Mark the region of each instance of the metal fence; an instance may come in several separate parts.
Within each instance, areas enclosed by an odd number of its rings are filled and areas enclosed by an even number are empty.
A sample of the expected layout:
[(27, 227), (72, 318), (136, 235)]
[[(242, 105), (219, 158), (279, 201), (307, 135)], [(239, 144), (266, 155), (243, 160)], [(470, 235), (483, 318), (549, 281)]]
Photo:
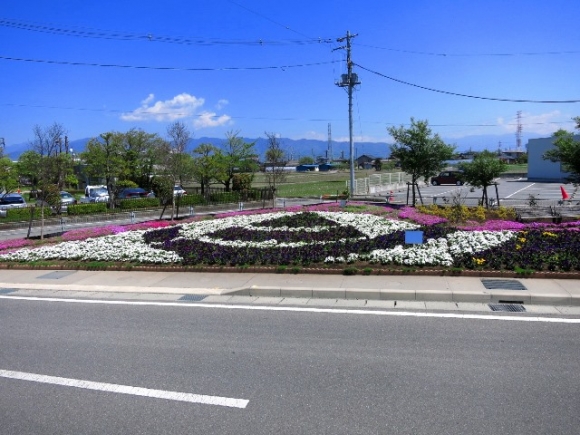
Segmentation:
[(347, 188), (352, 195), (364, 195), (373, 194), (381, 192), (400, 189), (401, 188), (411, 181), (411, 175), (403, 172), (397, 172), (393, 173), (384, 173), (372, 174), (368, 177), (357, 179), (355, 180), (354, 189), (350, 189), (350, 181), (347, 181)]

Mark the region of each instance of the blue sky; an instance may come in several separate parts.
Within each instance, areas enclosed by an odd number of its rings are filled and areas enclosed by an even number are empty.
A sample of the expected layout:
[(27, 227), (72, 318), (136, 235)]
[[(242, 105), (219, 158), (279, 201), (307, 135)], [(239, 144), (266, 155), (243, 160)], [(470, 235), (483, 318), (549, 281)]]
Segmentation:
[[(227, 131), (239, 131), (243, 137), (258, 138), (268, 131), (293, 139), (312, 138), (327, 140), (329, 122), (334, 140), (348, 140), (348, 100), (345, 90), (334, 85), (346, 71), (345, 52), (336, 40), (348, 32), (359, 35), (352, 40), (352, 59), (361, 84), (354, 92), (353, 111), (355, 141), (391, 141), (386, 127), (409, 124), (411, 117), (428, 120), (434, 132), (460, 147), (472, 135), (510, 135), (502, 147), (515, 149), (516, 113), (521, 110), (522, 138), (548, 136), (559, 128), (573, 129), (572, 116), (580, 116), (580, 103), (533, 103), (493, 101), (486, 98), (545, 101), (580, 100), (580, 27), (577, 22), (580, 5), (577, 0), (529, 1), (426, 0), (389, 2), (362, 0), (357, 2), (327, 1), (214, 0), (210, 2), (166, 0), (162, 2), (5, 0), (0, 5), (0, 135), (8, 146), (32, 140), (32, 127), (61, 123), (68, 131), (70, 140), (96, 136), (107, 131), (126, 131), (134, 127), (166, 137), (167, 126), (176, 119), (184, 122), (197, 137), (223, 137)], [(471, 98), (430, 91), (391, 79), (437, 90), (483, 98)], [(484, 144), (495, 150), (499, 143), (492, 137)]]

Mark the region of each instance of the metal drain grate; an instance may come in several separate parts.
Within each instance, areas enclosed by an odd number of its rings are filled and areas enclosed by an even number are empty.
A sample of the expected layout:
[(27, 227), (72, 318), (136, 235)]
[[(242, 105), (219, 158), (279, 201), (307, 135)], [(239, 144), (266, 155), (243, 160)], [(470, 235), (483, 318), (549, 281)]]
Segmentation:
[(37, 279), (60, 279), (70, 275), (76, 273), (76, 271), (55, 271), (50, 273), (37, 277)]
[(3, 288), (1, 288), (0, 291), (0, 295), (10, 294), (11, 293), (17, 291), (17, 289)]
[(525, 308), (523, 305), (519, 304), (495, 304), (489, 303), (491, 304), (488, 304), (491, 310), (495, 312), (526, 312)]
[(527, 288), (520, 282), (516, 280), (488, 279), (481, 279), (482, 283), (486, 289), (491, 289), (520, 290), (527, 290)]
[(180, 301), (201, 301), (208, 296), (206, 295), (199, 295), (191, 294), (187, 294), (178, 299)]

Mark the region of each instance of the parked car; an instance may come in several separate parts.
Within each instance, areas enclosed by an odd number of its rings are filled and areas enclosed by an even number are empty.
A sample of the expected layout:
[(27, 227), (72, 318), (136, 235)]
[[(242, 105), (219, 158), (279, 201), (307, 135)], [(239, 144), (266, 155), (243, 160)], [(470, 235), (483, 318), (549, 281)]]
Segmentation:
[(13, 208), (21, 208), (29, 206), (22, 195), (17, 193), (7, 193), (0, 196), (0, 216), (6, 216), (6, 210)]
[(439, 173), (439, 175), (431, 178), (431, 184), (434, 186), (446, 184), (451, 184), (459, 186), (464, 184), (463, 177), (463, 171), (444, 171)]
[(15, 208), (26, 207), (27, 203), (22, 195), (17, 193), (5, 193), (0, 198), (0, 208)]
[(135, 199), (139, 198), (156, 197), (153, 193), (139, 187), (133, 188), (125, 188), (120, 190), (116, 198), (120, 200), (123, 199)]
[[(67, 210), (68, 205), (76, 204), (77, 202), (76, 198), (71, 194), (65, 191), (60, 191), (60, 208), (50, 207), (54, 213), (58, 213)], [(42, 205), (49, 206), (46, 202), (42, 200), (37, 200), (37, 205), (41, 206)]]
[(88, 203), (105, 202), (109, 202), (109, 196), (107, 188), (104, 186), (88, 186), (85, 190), (85, 197), (81, 199), (80, 203)]
[(174, 193), (173, 191), (174, 196), (182, 195), (186, 195), (187, 193), (181, 185), (175, 185), (174, 188)]

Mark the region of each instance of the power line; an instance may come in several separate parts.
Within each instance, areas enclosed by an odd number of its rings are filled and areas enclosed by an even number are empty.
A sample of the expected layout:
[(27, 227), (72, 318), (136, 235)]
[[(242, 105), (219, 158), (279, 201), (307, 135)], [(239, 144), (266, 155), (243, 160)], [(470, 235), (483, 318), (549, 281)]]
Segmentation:
[(1, 60), (17, 61), (22, 62), (77, 66), (82, 66), (131, 69), (155, 70), (170, 71), (192, 71), (196, 72), (205, 71), (233, 71), (256, 70), (268, 70), (293, 68), (317, 66), (335, 63), (340, 61), (331, 61), (310, 63), (289, 65), (254, 67), (235, 67), (199, 68), (164, 67), (126, 65), (116, 64), (106, 64), (79, 62), (34, 59), (0, 56)]
[(505, 53), (455, 53), (429, 52), (406, 50), (362, 44), (356, 44), (357, 46), (389, 51), (412, 54), (432, 56), (443, 57), (504, 57), (527, 56), (557, 55), (580, 54), (580, 50), (557, 51), (535, 52)]
[[(33, 105), (18, 103), (0, 103), (0, 106), (47, 109), (62, 110), (67, 110), (124, 114), (131, 113), (131, 111), (116, 109), (107, 109), (79, 107), (69, 107), (49, 105)], [(283, 118), (265, 117), (237, 116), (231, 116), (232, 119), (264, 120), (269, 121), (289, 121), (326, 122), (339, 122), (343, 119), (323, 118), (307, 118), (287, 117)], [(494, 127), (517, 126), (517, 123), (497, 124), (431, 124), (430, 122), (429, 127)], [(187, 113), (142, 111), (138, 114), (145, 115), (167, 115), (190, 116), (200, 117), (209, 115), (205, 114), (193, 114)], [(553, 121), (549, 122), (544, 122), (522, 123), (522, 126), (544, 125), (557, 124), (568, 124), (573, 121)], [(404, 123), (396, 123), (377, 120), (364, 121), (368, 124), (399, 125), (411, 125)], [(218, 114), (210, 116), (216, 118), (223, 115)]]
[(0, 26), (55, 35), (73, 37), (96, 39), (153, 42), (189, 45), (200, 45), (205, 46), (218, 45), (278, 46), (287, 45), (302, 45), (326, 43), (332, 43), (332, 38), (309, 38), (305, 40), (266, 40), (262, 39), (246, 40), (225, 39), (197, 37), (177, 37), (160, 35), (156, 35), (152, 33), (133, 33), (121, 31), (99, 29), (79, 27), (73, 28), (50, 24), (34, 23), (0, 18)]
[(376, 71), (366, 68), (359, 64), (354, 64), (358, 67), (369, 72), (390, 80), (409, 86), (415, 87), (421, 89), (444, 94), (469, 98), (505, 102), (528, 103), (557, 104), (568, 103), (578, 103), (580, 100), (542, 100), (520, 99), (497, 98), (491, 97), (484, 97), (458, 93), (431, 88), (411, 83), (391, 77)]
[[(238, 3), (233, 1), (234, 0), (227, 0), (231, 3), (239, 7), (260, 17), (266, 20), (291, 32), (310, 38), (310, 37), (300, 32), (293, 29), (286, 25), (280, 23), (272, 19), (265, 15), (258, 12)], [(325, 41), (328, 42), (332, 42), (329, 40)]]

